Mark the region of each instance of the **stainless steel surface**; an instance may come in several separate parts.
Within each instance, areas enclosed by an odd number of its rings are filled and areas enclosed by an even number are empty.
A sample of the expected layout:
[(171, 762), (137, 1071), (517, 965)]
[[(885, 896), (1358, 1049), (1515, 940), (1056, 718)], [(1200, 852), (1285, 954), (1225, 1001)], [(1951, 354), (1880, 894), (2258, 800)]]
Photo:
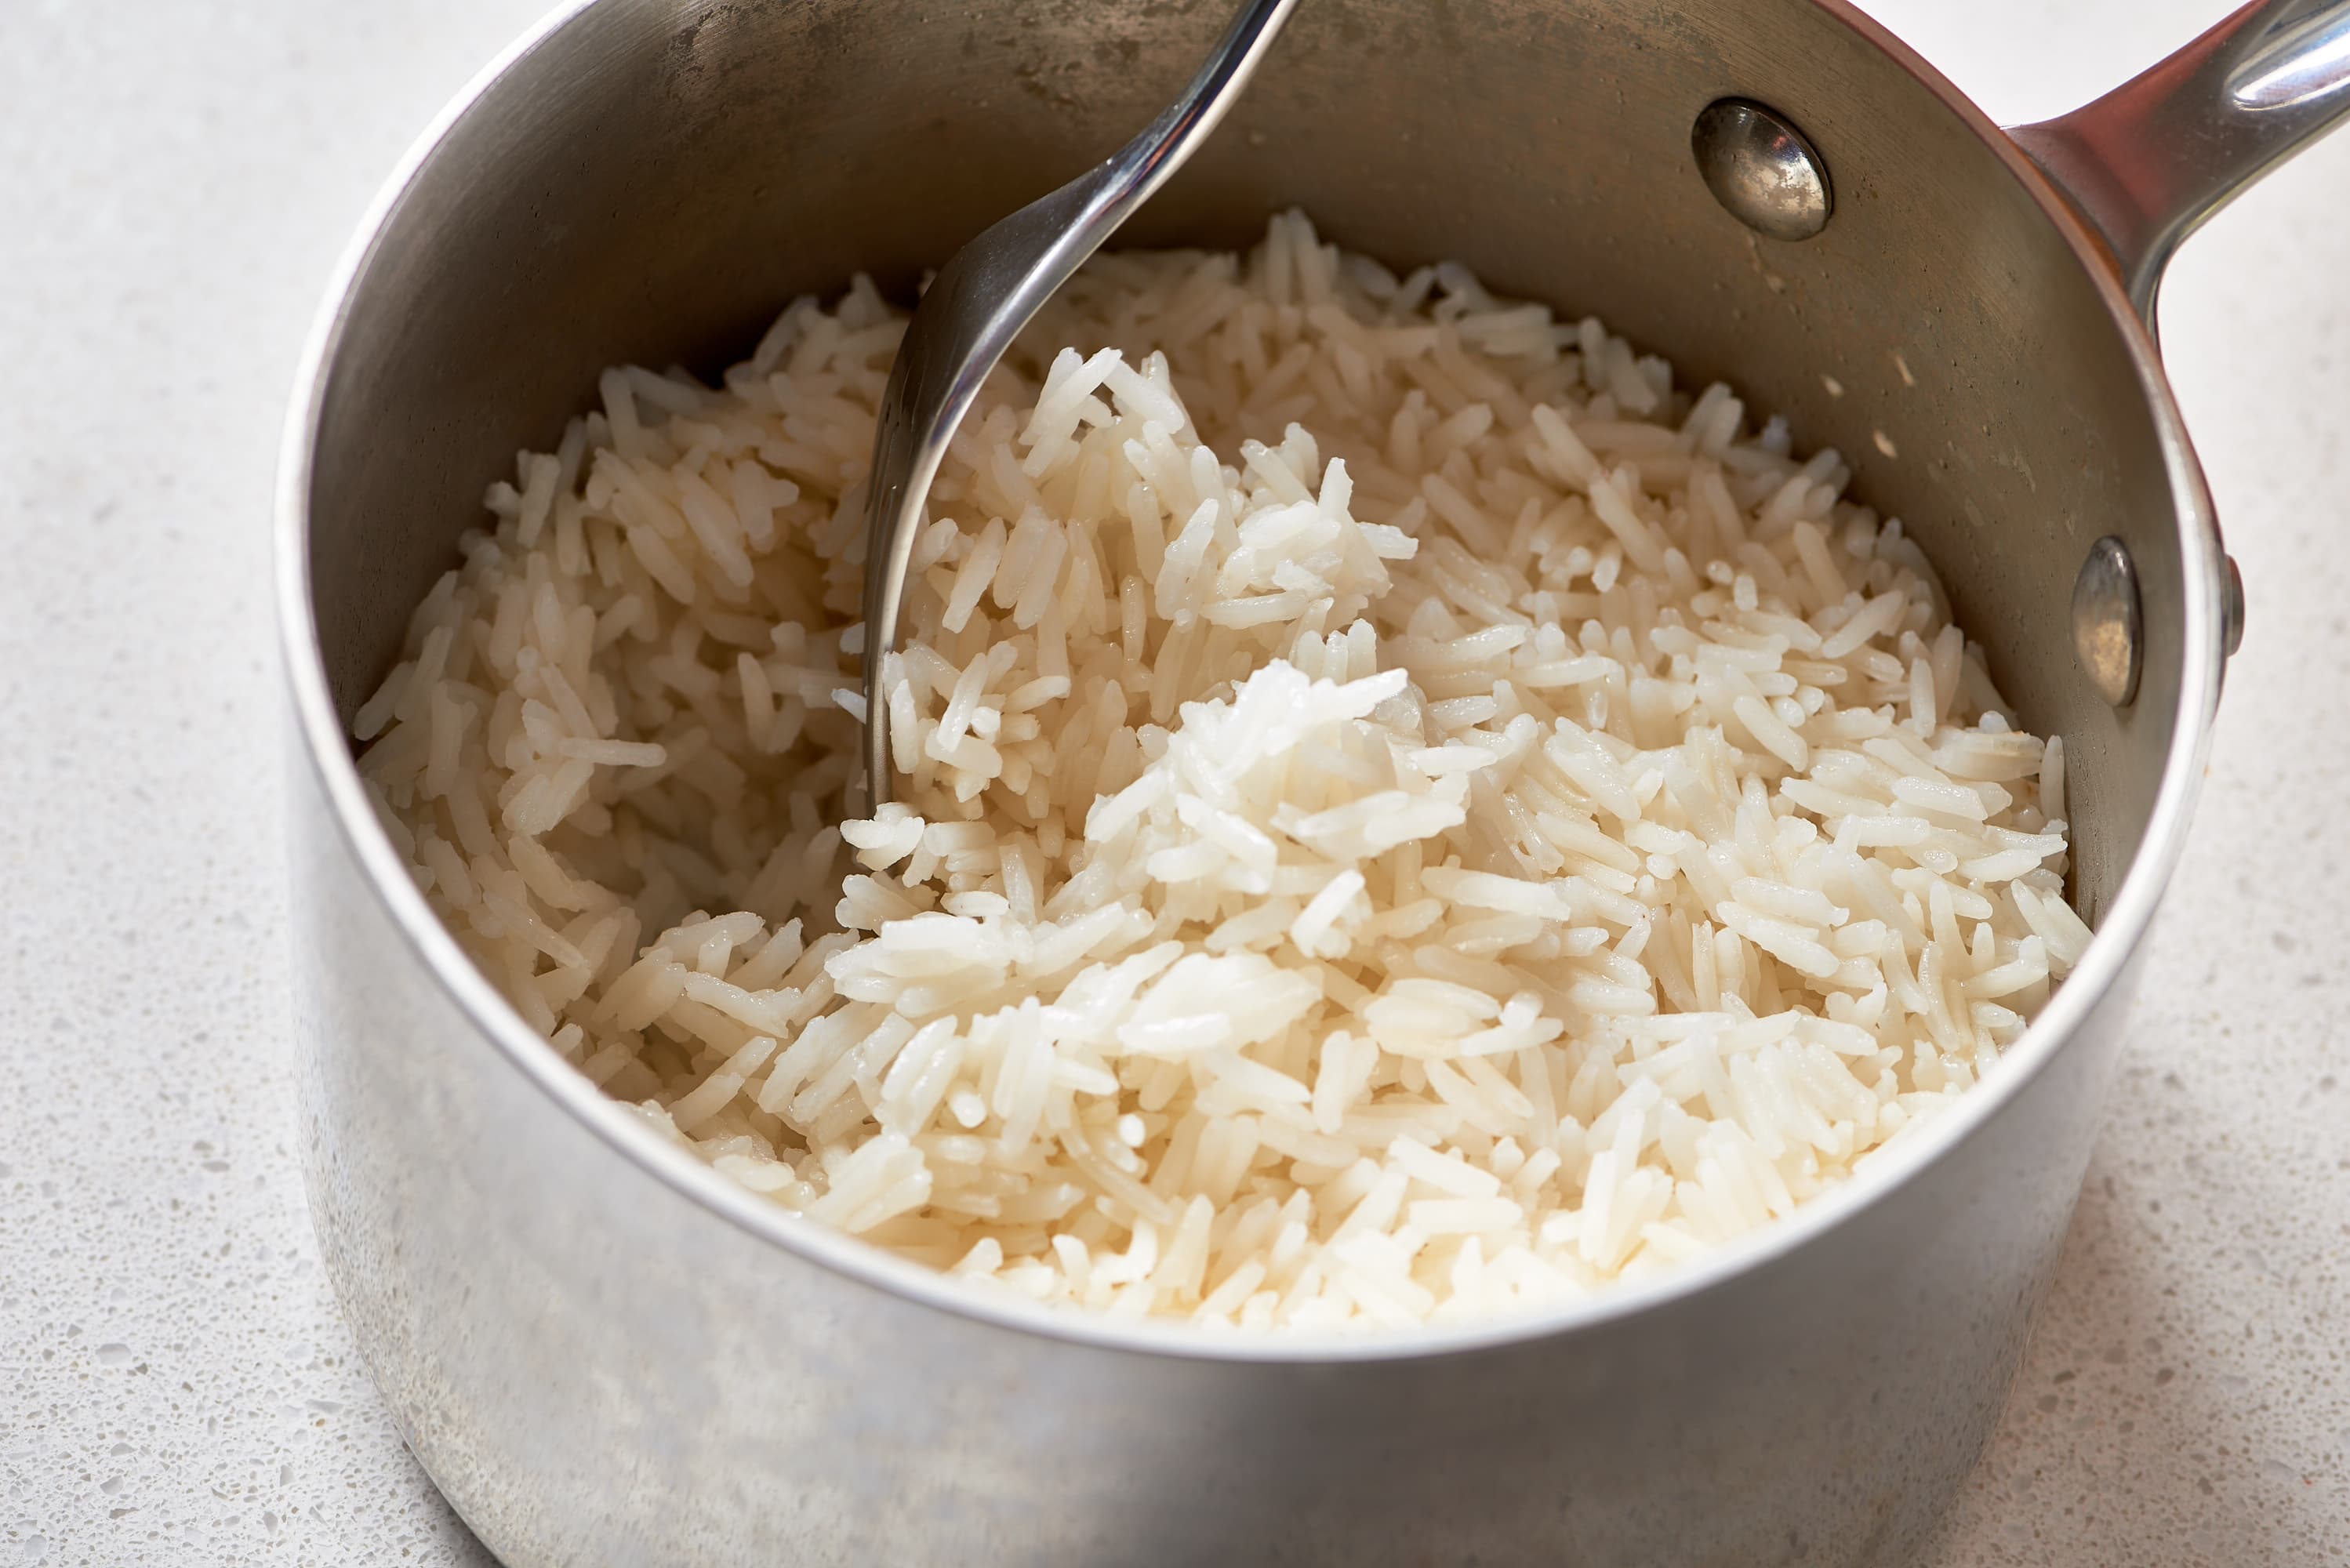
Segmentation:
[[(1995, 1074), (1914, 1142), (1770, 1231), (1688, 1269), (1528, 1321), (1345, 1343), (1197, 1335), (972, 1299), (913, 1267), (791, 1220), (656, 1139), (547, 1051), (441, 929), (371, 816), (344, 741), (348, 715), (390, 665), (405, 620), (517, 445), (550, 440), (614, 359), (719, 365), (785, 300), (865, 268), (898, 287), (996, 216), (1061, 183), (1178, 88), (1165, 64), (1201, 57), (1224, 19), (1221, 3), (1136, 7), (976, 0), (944, 14), (894, 0), (749, 7), (711, 0), (592, 0), (520, 45), (426, 136), (369, 221), (315, 339), (284, 465), (280, 585), (296, 723), (295, 860), (309, 1183), (325, 1255), (369, 1364), (422, 1461), (481, 1536), (511, 1563), (1902, 1563), (1975, 1459), (2000, 1406), (2076, 1193), (2140, 949), (2200, 779), (2220, 674), (2225, 574), (2208, 499), (2146, 330), (2100, 244), (2046, 177), (1927, 65), (1833, 0), (1635, 9), (1604, 0), (1322, 0), (1302, 8), (1228, 125), (1128, 227), (1135, 243), (1243, 243), (1274, 207), (1303, 204), (1334, 240), (1403, 265), (1454, 255), (1496, 287), (1597, 313), (1699, 381), (1716, 377), (1856, 462), (1859, 495), (1906, 520), (2029, 723), (2066, 739), (2078, 898), (2099, 929), (2085, 961)], [(1813, 137), (1846, 192), (1834, 223), (1804, 245), (1763, 246), (1690, 176), (1689, 129), (1703, 106), (1732, 94), (1771, 102)], [(2106, 534), (2125, 543), (2138, 574), (2145, 632), (2137, 701), (2111, 708), (2073, 659), (2068, 589), (2083, 549)]]
[(2161, 274), (2175, 248), (2194, 228), (2311, 138), (2332, 128), (2350, 109), (2350, 4), (2344, 0), (2255, 0), (2141, 75), (2067, 115), (2012, 131), (2015, 140), (2064, 188), (2107, 244), (2141, 316), (2151, 325)]
[(1185, 161), (1219, 124), (1279, 32), (1296, 0), (1247, 0), (1182, 94), (1131, 140), (1092, 170), (993, 224), (950, 258), (921, 298), (891, 367), (879, 410), (870, 469), (865, 568), (863, 686), (868, 798), (875, 806), (889, 800), (890, 774), (884, 660), (894, 651), (905, 582), (931, 485), (951, 439), (991, 370), (1035, 312)]
[(2116, 708), (2129, 703), (2137, 693), (2143, 654), (2143, 620), (2136, 572), (2126, 546), (2117, 538), (2106, 535), (2092, 545), (2074, 580), (2072, 606), (2074, 652), (2081, 669), (2101, 697)]
[(1707, 186), (1728, 213), (1764, 237), (1792, 242), (1811, 238), (1824, 230), (1833, 213), (1832, 188), (1827, 170), (1812, 145), (1792, 123), (1762, 105), (1738, 99), (1723, 99), (1701, 109), (1691, 130), (1691, 151)]

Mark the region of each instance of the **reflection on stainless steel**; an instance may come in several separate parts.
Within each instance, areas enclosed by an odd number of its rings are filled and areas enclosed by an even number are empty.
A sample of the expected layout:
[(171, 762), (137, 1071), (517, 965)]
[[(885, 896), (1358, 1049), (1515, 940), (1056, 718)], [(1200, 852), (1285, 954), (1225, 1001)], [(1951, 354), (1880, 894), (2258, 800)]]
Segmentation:
[[(1126, 229), (1132, 244), (1239, 244), (1295, 202), (1334, 241), (1402, 265), (1458, 256), (1493, 287), (1584, 311), (1857, 459), (1859, 497), (1906, 520), (2033, 729), (2065, 737), (2078, 892), (2100, 927), (2086, 960), (1997, 1071), (1914, 1141), (1746, 1246), (1534, 1320), (1351, 1344), (1220, 1339), (993, 1303), (784, 1215), (670, 1147), (562, 1064), (466, 963), (375, 824), (349, 759), (346, 724), (516, 446), (548, 443), (612, 361), (722, 365), (786, 299), (866, 269), (898, 288), (999, 216), (1064, 183), (1174, 96), (1226, 21), (1223, 0), (1130, 7), (1035, 0), (743, 5), (715, 0), (584, 0), (548, 23), (430, 135), (377, 211), (314, 347), (286, 447), (280, 594), (300, 744), (293, 799), (307, 1172), (326, 1260), (368, 1360), (418, 1455), (470, 1523), (510, 1563), (1906, 1562), (1991, 1431), (2077, 1191), (2144, 931), (2180, 845), (2219, 692), (2226, 575), (2207, 495), (2146, 332), (2106, 254), (2043, 174), (1921, 61), (1838, 4), (1625, 7), (1609, 0), (1320, 0), (1301, 7), (1228, 124)], [(1827, 228), (1800, 246), (1758, 243), (1690, 173), (1691, 122), (1729, 94), (1766, 100), (1829, 151), (1845, 197)], [(2077, 669), (2068, 597), (2083, 541), (2111, 535), (2135, 564), (2143, 618), (2137, 700), (2116, 710)], [(2161, 169), (2201, 157), (2188, 126), (2154, 116), (2140, 144), (2083, 140), (2065, 177), (2085, 192), (2097, 155)]]
[(876, 806), (888, 800), (890, 774), (882, 677), (883, 657), (894, 650), (905, 582), (931, 483), (960, 422), (1013, 339), (1049, 296), (1173, 175), (1220, 122), (1278, 33), (1295, 0), (1247, 0), (1184, 93), (1131, 141), (1090, 171), (992, 225), (950, 258), (924, 294), (893, 363), (879, 410), (870, 474), (865, 574), (863, 683), (868, 799)]
[(1814, 237), (1826, 226), (1834, 207), (1827, 169), (1814, 148), (1796, 128), (1770, 109), (1744, 99), (1724, 99), (1709, 105), (1698, 115), (1691, 132), (1691, 149), (1703, 180), (1725, 210), (1757, 233), (1774, 240), (1799, 241)]
[(2180, 240), (2262, 174), (2350, 111), (2350, 0), (2270, 0), (2243, 7), (2177, 53), (2074, 112), (2012, 132), (2014, 139), (2064, 188), (2111, 248), (2134, 304), (2151, 325), (2161, 273)]
[(2129, 703), (2137, 694), (2142, 654), (2143, 627), (2136, 572), (2126, 545), (2109, 535), (2094, 542), (2076, 576), (2072, 599), (2074, 652), (2080, 667), (2101, 697), (2116, 708)]
[(2329, 2), (2285, 7), (2266, 19), (2237, 54), (2226, 78), (2229, 97), (2233, 105), (2249, 112), (2297, 109), (2340, 92), (2350, 77), (2350, 9)]
[(2233, 557), (2229, 556), (2224, 562), (2225, 578), (2223, 585), (2223, 652), (2231, 656), (2239, 649), (2244, 634), (2245, 603), (2241, 575)]

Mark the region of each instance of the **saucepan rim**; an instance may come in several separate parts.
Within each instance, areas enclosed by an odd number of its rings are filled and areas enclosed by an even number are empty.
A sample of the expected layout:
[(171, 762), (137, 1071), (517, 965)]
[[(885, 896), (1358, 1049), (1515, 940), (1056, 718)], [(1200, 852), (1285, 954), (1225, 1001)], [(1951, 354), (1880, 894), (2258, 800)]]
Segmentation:
[(2200, 781), (2220, 688), (2222, 560), (2209, 494), (2149, 333), (2131, 306), (2106, 252), (2049, 180), (1976, 105), (1892, 34), (1844, 0), (1811, 0), (1920, 82), (2027, 188), (2090, 278), (2125, 342), (2160, 439), (2182, 557), (2181, 678), (2169, 746), (2144, 837), (2081, 962), (1987, 1076), (1910, 1137), (1789, 1216), (1661, 1274), (1556, 1304), (1462, 1324), (1363, 1332), (1273, 1330), (1204, 1332), (1190, 1324), (1125, 1320), (991, 1293), (775, 1207), (668, 1142), (562, 1060), (478, 970), (426, 901), (372, 811), (331, 695), (310, 588), (310, 497), (323, 403), (354, 300), (393, 216), (443, 141), (523, 61), (604, 0), (565, 0), (485, 67), (428, 125), (376, 196), (337, 267), (304, 350), (281, 451), (275, 529), (276, 613), (299, 743), (329, 805), (338, 835), (400, 935), (482, 1036), (552, 1103), (648, 1174), (762, 1243), (906, 1300), (1003, 1329), (1107, 1351), (1211, 1360), (1305, 1364), (1399, 1361), (1491, 1348), (1586, 1331), (1716, 1290), (1802, 1249), (1929, 1169), (2024, 1090), (2106, 997), (2145, 934), (2180, 851)]

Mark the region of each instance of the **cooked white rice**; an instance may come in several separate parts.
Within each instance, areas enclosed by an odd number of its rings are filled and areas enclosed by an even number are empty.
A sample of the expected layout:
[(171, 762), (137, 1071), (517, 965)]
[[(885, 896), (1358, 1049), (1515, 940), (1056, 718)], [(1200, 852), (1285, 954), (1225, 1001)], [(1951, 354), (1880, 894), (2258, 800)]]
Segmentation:
[(2019, 732), (1901, 525), (1840, 498), (1849, 470), (1832, 450), (1799, 461), (1721, 385), (1691, 395), (1599, 324), (1492, 297), (1455, 266), (1394, 275), (1325, 245), (1292, 214), (1252, 254), (1107, 255), (1066, 288), (991, 383), (936, 485), (889, 686), (899, 805), (847, 822), (857, 749), (863, 472), (899, 317), (861, 279), (833, 307), (798, 301), (719, 389), (629, 367), (605, 373), (600, 409), (490, 492), (494, 522), (417, 609), (403, 660), (356, 719), (364, 774), (421, 888), (515, 1006), (588, 1076), (755, 1193), (919, 1260), (1047, 1302), (1238, 1325), (1409, 1324), (1558, 1299), (1679, 1262), (1792, 1210), (1975, 1083), (2080, 954), (2089, 932), (2066, 903), (2061, 746)]

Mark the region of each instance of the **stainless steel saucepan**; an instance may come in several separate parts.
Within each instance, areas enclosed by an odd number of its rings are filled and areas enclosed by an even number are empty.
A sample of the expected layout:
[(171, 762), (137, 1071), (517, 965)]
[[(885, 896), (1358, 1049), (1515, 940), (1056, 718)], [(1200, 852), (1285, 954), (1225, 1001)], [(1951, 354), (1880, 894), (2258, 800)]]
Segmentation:
[(1048, 0), (584, 0), (512, 49), (427, 133), (368, 221), (316, 335), (288, 437), (280, 521), (280, 601), (296, 720), (293, 831), (309, 1188), (327, 1260), (368, 1361), (417, 1455), (475, 1532), (510, 1563), (1844, 1563), (1902, 1562), (1978, 1456), (1998, 1413), (2076, 1197), (2144, 935), (2185, 833), (2240, 600), (2147, 320), (2162, 264), (2183, 234), (2350, 100), (2350, 4), (2258, 3), (2127, 86), (2061, 119), (2006, 135), (1908, 49), (1839, 0), (1311, 0), (1222, 131), (1121, 241), (1245, 244), (1276, 206), (1303, 205), (1333, 240), (1399, 264), (1457, 256), (1495, 287), (1586, 312), (1852, 457), (1860, 497), (1908, 521), (2030, 724), (2064, 736), (2090, 954), (1999, 1069), (1914, 1146), (1740, 1248), (1537, 1320), (1349, 1343), (1222, 1339), (979, 1301), (910, 1265), (795, 1221), (654, 1138), (558, 1060), (466, 961), (369, 815), (346, 740), (348, 716), (390, 666), (406, 619), (518, 445), (547, 443), (611, 361), (722, 365), (784, 300), (867, 270), (900, 287), (997, 216), (1067, 179), (1169, 99), (1225, 20), (1228, 0), (1132, 5)]

